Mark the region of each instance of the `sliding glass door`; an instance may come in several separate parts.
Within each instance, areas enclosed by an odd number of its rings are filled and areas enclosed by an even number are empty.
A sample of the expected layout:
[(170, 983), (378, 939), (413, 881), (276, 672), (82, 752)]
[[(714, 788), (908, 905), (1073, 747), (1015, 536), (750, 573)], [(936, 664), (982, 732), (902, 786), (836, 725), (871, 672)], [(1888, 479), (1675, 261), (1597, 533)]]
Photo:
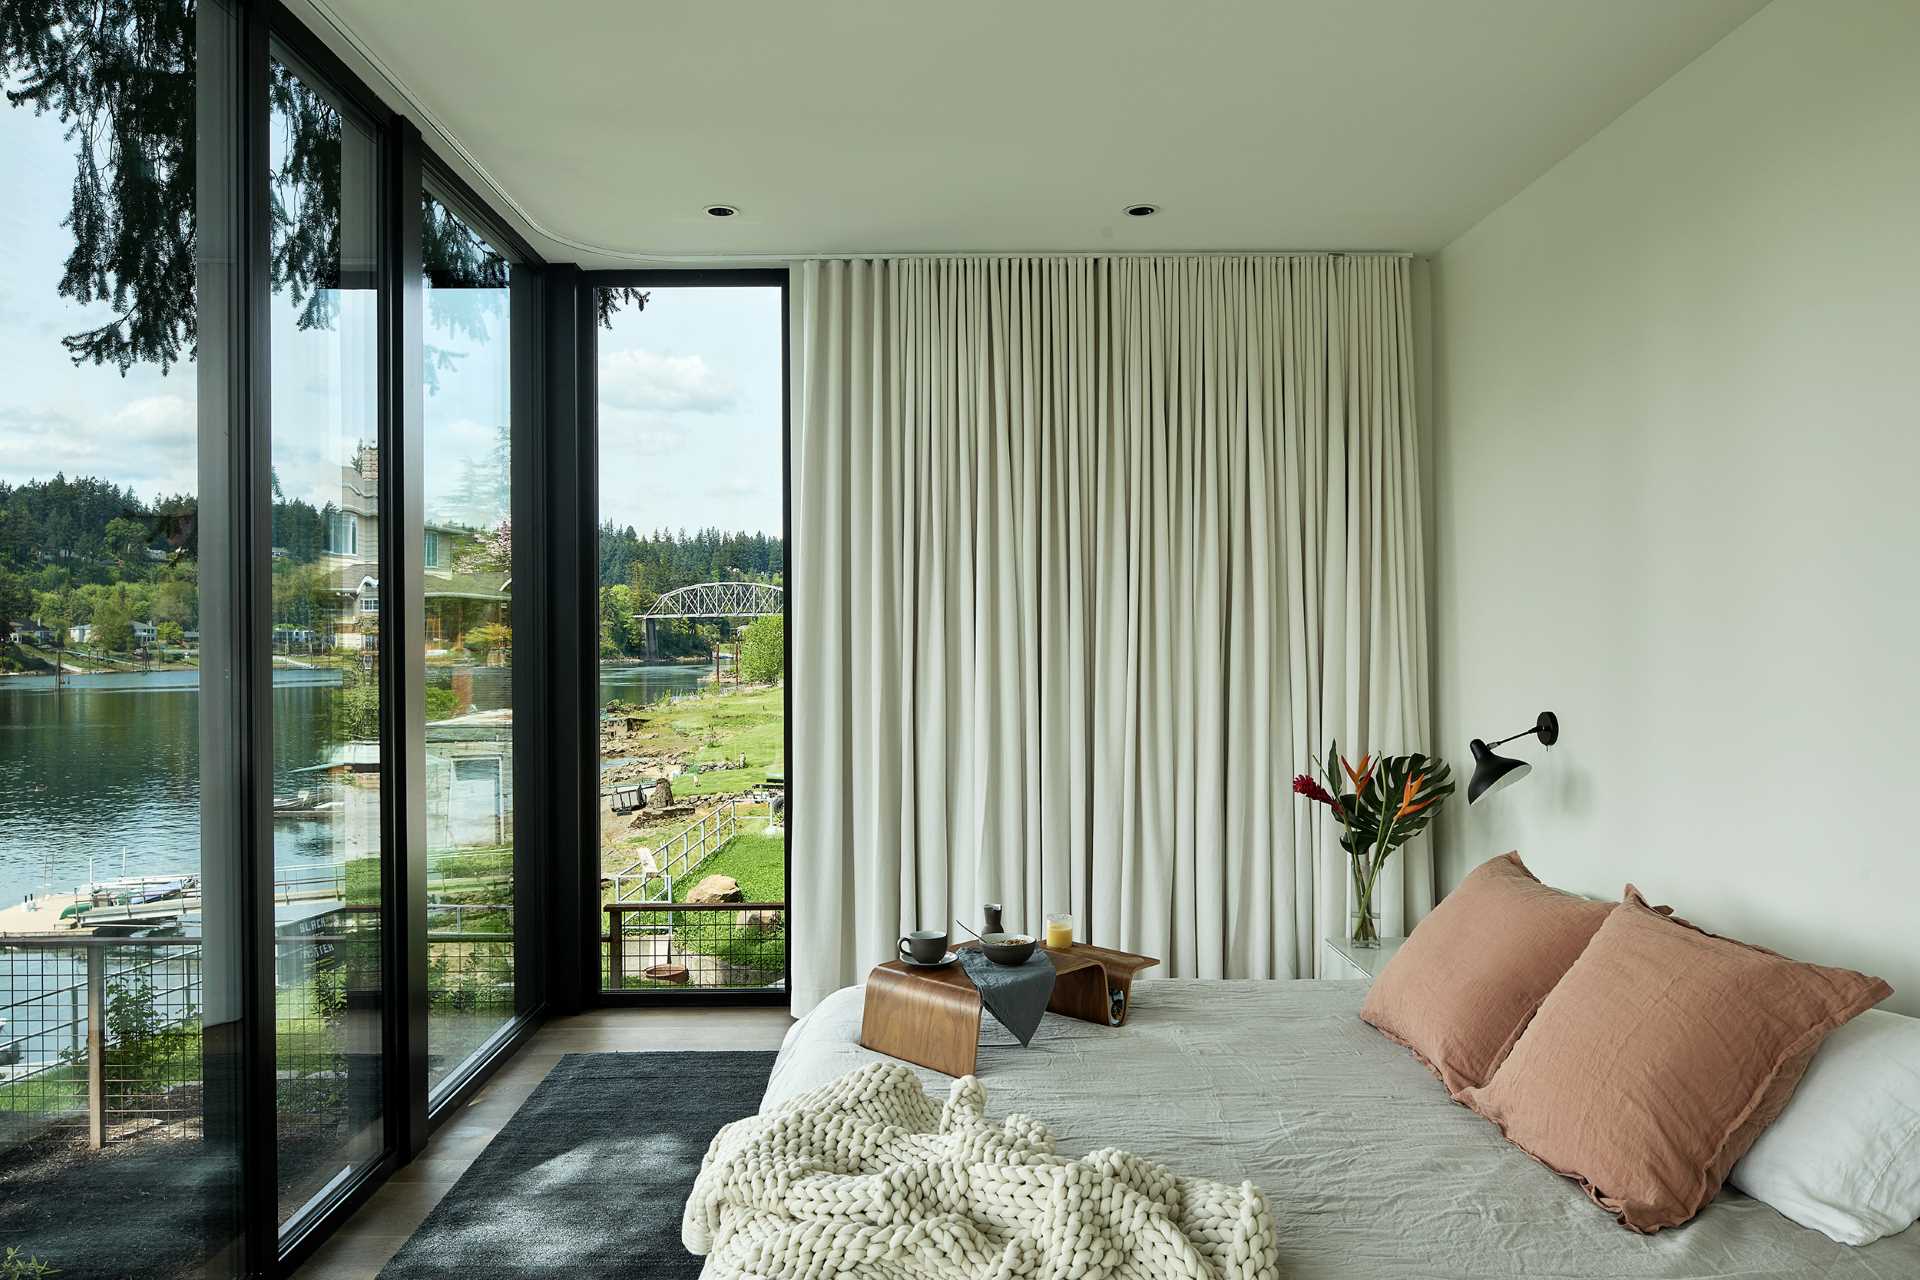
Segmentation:
[[(544, 999), (540, 887), (516, 815), (540, 806), (516, 785), (543, 775), (515, 745), (515, 636), (537, 648), (540, 559), (523, 551), (518, 593), (511, 511), (547, 482), (513, 483), (530, 461), (543, 266), (283, 5), (223, 0), (9, 6), (0, 29), (0, 168), (8, 177), (0, 241), (0, 882), (0, 1239), (12, 1273), (75, 1276), (265, 1275), (311, 1249), (340, 1214), (426, 1143), (432, 1115), (450, 1114)], [(537, 716), (546, 673), (529, 663), (520, 685)]]
[(599, 915), (603, 989), (661, 995), (726, 991), (778, 996), (785, 986), (787, 947), (785, 600), (785, 272), (668, 273), (604, 279), (596, 293), (599, 617)]
[(450, 197), (429, 187), (421, 197), (424, 304), (424, 534), (421, 547), (425, 647), (425, 744), (429, 1085), (437, 1090), (512, 1022), (517, 1008), (515, 953), (514, 629), (512, 544), (513, 324), (509, 255), (481, 233)]
[(235, 103), (239, 23), (221, 0), (171, 4), (142, 24), (120, 6), (9, 5), (0, 48), (0, 173), (7, 175), (0, 258), (0, 732), (0, 1233), (9, 1275), (156, 1276), (238, 1274), (242, 1212), (239, 1148), (244, 1015), (240, 828), (233, 820), (236, 703), (226, 694), (236, 618), (225, 585), (237, 568), (233, 546), (207, 526), (226, 522), (233, 496), (226, 464), (235, 290), (229, 264), (239, 197)]
[(381, 810), (386, 802), (380, 662), (385, 618), (381, 545), (396, 523), (383, 508), (380, 395), (381, 139), (376, 129), (276, 43), (270, 71), (272, 592), (275, 955), (279, 1213), (283, 1224), (326, 1198), (385, 1152), (385, 886), (390, 862)]

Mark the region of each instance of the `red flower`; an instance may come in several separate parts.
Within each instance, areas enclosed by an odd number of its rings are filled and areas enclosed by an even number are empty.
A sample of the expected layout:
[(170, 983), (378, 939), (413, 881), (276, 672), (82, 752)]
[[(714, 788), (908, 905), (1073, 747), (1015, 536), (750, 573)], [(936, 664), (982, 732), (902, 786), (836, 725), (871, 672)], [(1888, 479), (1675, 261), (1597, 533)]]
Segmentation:
[(1303, 773), (1295, 776), (1293, 783), (1293, 791), (1297, 794), (1331, 807), (1336, 807), (1334, 797), (1316, 780), (1308, 774)]

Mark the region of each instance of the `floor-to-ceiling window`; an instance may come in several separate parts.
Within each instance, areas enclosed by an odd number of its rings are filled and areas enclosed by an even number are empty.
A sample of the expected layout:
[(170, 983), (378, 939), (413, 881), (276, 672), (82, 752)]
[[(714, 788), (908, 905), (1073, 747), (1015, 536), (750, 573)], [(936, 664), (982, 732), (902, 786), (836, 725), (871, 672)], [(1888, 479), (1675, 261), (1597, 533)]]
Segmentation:
[(779, 276), (760, 272), (605, 284), (597, 294), (597, 358), (600, 756), (598, 794), (602, 980), (608, 990), (777, 990), (785, 981), (787, 943), (785, 808), (786, 757), (784, 288)]
[[(0, 1239), (12, 1272), (80, 1277), (268, 1274), (278, 1253), (310, 1250), (359, 1184), (422, 1149), (430, 1110), (460, 1096), (540, 1001), (540, 922), (514, 910), (531, 899), (519, 836), (514, 727), (514, 630), (537, 640), (539, 618), (513, 614), (512, 469), (532, 456), (512, 443), (529, 425), (539, 327), (540, 265), (528, 249), (282, 7), (220, 0), (8, 5), (0, 29), (0, 340), (7, 376), (0, 380)], [(417, 252), (423, 280), (400, 279)]]
[(516, 1009), (514, 890), (515, 872), (513, 590), (511, 503), (513, 351), (509, 257), (432, 188), (422, 194), (424, 538), (421, 553), (425, 623), (425, 772), (430, 1086), (441, 1085), (513, 1019)]
[(385, 1148), (383, 903), (389, 856), (383, 838), (381, 651), (385, 619), (381, 543), (396, 522), (382, 508), (380, 414), (380, 134), (277, 45), (270, 78), (272, 591), (276, 1052), (279, 1213), (286, 1223), (379, 1157)]
[(238, 173), (234, 118), (237, 22), (221, 0), (160, 3), (8, 5), (0, 38), (0, 175), (0, 353), (0, 822), (0, 1235), (9, 1275), (118, 1276), (229, 1275), (237, 1269), (240, 1214), (235, 1057), (239, 1046), (238, 843), (230, 812), (229, 604), (214, 583), (234, 568), (225, 542), (202, 534), (202, 520), (224, 520), (230, 496), (219, 476), (227, 437), (228, 285)]

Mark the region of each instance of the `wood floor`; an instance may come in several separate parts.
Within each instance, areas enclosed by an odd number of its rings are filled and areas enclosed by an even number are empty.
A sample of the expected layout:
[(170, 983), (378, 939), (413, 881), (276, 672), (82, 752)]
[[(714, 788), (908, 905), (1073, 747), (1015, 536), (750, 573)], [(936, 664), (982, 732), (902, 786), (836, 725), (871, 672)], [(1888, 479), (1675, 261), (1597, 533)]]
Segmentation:
[(785, 1009), (698, 1010), (612, 1010), (555, 1020), (543, 1027), (464, 1109), (436, 1132), (424, 1154), (394, 1175), (295, 1275), (298, 1280), (371, 1280), (564, 1054), (582, 1052), (776, 1049), (791, 1023)]

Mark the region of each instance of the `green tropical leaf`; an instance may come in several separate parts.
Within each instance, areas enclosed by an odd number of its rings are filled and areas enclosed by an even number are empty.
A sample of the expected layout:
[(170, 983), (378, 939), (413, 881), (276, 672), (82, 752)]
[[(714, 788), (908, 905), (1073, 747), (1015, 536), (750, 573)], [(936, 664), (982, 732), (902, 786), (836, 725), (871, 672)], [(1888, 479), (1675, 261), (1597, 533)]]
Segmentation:
[[(1378, 761), (1368, 787), (1359, 795), (1352, 827), (1365, 835), (1360, 847), (1370, 850), (1378, 861), (1426, 830), (1455, 789), (1450, 768), (1443, 759), (1419, 753), (1384, 758)], [(1415, 813), (1396, 817), (1409, 779), (1420, 775), (1424, 779), (1414, 801), (1426, 804)], [(1384, 828), (1386, 840), (1380, 840)]]
[(1328, 750), (1320, 765), (1330, 793), (1338, 799), (1343, 798), (1348, 792), (1349, 786), (1340, 767), (1337, 739), (1331, 740)]

